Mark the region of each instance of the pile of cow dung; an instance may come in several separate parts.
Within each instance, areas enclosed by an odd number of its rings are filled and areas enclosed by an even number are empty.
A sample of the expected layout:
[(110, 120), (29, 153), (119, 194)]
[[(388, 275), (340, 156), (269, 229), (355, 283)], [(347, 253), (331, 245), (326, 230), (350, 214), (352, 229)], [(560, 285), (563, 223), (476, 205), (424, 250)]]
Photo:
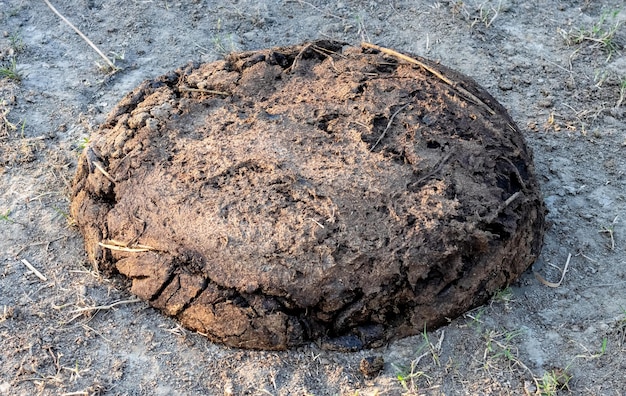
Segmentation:
[(90, 262), (108, 275), (121, 274), (128, 279), (131, 292), (214, 341), (242, 348), (285, 349), (312, 341), (328, 349), (356, 350), (433, 328), (486, 301), (497, 290), (509, 285), (538, 258), (543, 238), (545, 212), (529, 151), (522, 135), (503, 107), (471, 79), (430, 61), (368, 44), (353, 48), (332, 41), (319, 41), (296, 46), (233, 54), (223, 61), (188, 66), (140, 85), (115, 107), (81, 156), (73, 185), (71, 213), (83, 234)]

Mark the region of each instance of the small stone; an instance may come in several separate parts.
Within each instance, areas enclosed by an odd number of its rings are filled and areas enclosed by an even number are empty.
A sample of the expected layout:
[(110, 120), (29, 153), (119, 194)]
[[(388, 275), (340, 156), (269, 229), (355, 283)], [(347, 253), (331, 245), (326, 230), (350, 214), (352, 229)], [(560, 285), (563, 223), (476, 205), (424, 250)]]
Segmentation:
[(11, 390), (11, 386), (8, 382), (4, 382), (0, 384), (0, 394), (9, 394), (10, 388)]
[(501, 90), (505, 91), (512, 90), (513, 88), (513, 84), (508, 80), (504, 81), (500, 81), (498, 84), (498, 86)]
[(537, 104), (538, 104), (539, 107), (545, 108), (549, 108), (553, 107), (554, 103), (552, 98), (544, 98), (546, 99), (539, 100)]
[(384, 364), (384, 360), (382, 356), (369, 356), (362, 359), (359, 366), (360, 371), (366, 379), (372, 378), (378, 375), (383, 368)]

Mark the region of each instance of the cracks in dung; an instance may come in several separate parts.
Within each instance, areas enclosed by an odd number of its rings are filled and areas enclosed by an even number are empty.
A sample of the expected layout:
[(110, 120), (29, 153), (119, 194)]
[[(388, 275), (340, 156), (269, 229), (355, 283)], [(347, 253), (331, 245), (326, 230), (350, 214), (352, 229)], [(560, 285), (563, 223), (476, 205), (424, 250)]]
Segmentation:
[[(152, 302), (159, 298), (164, 291), (176, 277), (177, 274), (176, 274), (174, 270), (170, 270), (165, 280), (157, 290), (151, 297), (148, 301)], [(140, 279), (140, 277), (135, 277), (137, 278), (132, 278), (135, 279)]]

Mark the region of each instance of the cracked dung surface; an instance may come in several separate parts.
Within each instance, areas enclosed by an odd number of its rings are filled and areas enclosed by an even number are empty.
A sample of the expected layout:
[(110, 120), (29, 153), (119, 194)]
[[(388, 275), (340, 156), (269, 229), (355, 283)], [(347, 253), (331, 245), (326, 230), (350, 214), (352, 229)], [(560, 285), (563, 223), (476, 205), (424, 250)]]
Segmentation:
[(328, 349), (358, 350), (435, 327), (477, 305), (521, 274), (538, 256), (543, 238), (544, 210), (530, 154), (520, 133), (504, 109), (473, 81), (446, 68), (416, 57), (454, 82), (453, 87), (422, 68), (371, 49), (341, 47), (339, 43), (320, 41), (303, 45), (235, 54), (220, 62), (189, 66), (142, 84), (121, 101), (93, 137), (81, 157), (73, 185), (71, 213), (83, 233), (90, 262), (108, 274), (120, 273), (130, 279), (131, 292), (217, 342), (241, 348), (285, 349), (313, 340)]

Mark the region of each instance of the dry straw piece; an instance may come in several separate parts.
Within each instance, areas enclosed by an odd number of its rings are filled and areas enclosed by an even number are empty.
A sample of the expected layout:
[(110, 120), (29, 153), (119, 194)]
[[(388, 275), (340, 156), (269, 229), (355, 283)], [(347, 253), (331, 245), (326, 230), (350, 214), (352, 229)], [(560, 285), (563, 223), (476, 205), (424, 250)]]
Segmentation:
[(135, 299), (123, 300), (122, 300), (106, 305), (95, 306), (79, 308), (72, 311), (69, 313), (78, 313), (92, 311), (106, 310), (111, 309), (119, 305), (134, 303), (135, 303), (143, 301), (137, 298), (133, 298)]
[(537, 272), (533, 272), (538, 281), (547, 286), (552, 288), (556, 288), (560, 286), (562, 283), (564, 279), (566, 273), (572, 256), (570, 252), (567, 259), (564, 267), (562, 270), (559, 268), (553, 265), (553, 266), (561, 271), (561, 276), (560, 280), (556, 283), (548, 281), (544, 278)]
[(68, 20), (58, 11), (56, 9), (48, 0), (43, 0), (53, 12), (58, 16), (69, 26), (99, 54), (105, 61), (114, 72), (119, 69), (104, 53), (100, 51), (96, 45)]
[(145, 252), (155, 250), (155, 249), (149, 246), (143, 245), (135, 245), (134, 247), (130, 247), (120, 242), (114, 240), (110, 240), (109, 243), (105, 243), (101, 242), (97, 243), (102, 247), (112, 250), (132, 253)]
[(465, 89), (459, 86), (459, 84), (451, 80), (435, 69), (427, 65), (427, 64), (409, 56), (403, 54), (394, 50), (363, 41), (360, 46), (376, 50), (388, 55), (393, 56), (399, 59), (418, 65), (444, 82), (459, 92), (463, 96), (474, 103), (482, 107), (492, 115), (496, 114), (494, 110), (477, 97)]
[(46, 280), (47, 282), (47, 278), (39, 271), (29, 262), (25, 259), (22, 259), (21, 262), (31, 271), (40, 279), (45, 282)]

